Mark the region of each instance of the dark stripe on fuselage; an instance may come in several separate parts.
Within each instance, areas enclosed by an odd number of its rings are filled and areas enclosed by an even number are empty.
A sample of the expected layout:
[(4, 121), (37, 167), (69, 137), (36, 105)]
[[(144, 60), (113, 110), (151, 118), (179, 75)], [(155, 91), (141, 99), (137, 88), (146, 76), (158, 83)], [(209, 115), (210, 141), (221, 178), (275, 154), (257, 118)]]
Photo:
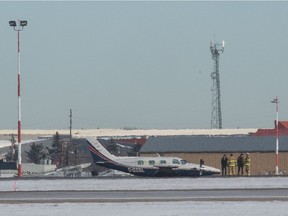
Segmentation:
[[(94, 162), (100, 166), (102, 166), (111, 169), (115, 169), (123, 172), (130, 173), (135, 175), (144, 176), (154, 176), (158, 171), (158, 169), (156, 168), (148, 169), (150, 168), (141, 168), (133, 167), (121, 164), (118, 163), (110, 159), (101, 153), (90, 143), (89, 144), (89, 149), (92, 154), (92, 155)], [(101, 163), (98, 162), (103, 162), (103, 164)]]
[(95, 147), (90, 144), (89, 150), (93, 153), (99, 157), (96, 158), (99, 158), (99, 161), (112, 163), (113, 161), (108, 158), (102, 154), (97, 150), (96, 151)]

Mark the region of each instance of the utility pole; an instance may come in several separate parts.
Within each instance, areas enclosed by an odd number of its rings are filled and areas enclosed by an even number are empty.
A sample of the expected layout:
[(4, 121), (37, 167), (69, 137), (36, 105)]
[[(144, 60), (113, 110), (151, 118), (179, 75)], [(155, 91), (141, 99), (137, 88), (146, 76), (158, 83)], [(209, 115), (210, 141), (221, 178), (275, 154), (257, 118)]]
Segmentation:
[(69, 126), (70, 132), (70, 140), (72, 140), (72, 109), (70, 109), (70, 116), (69, 114), (70, 122), (70, 128)]
[(219, 62), (220, 52), (224, 53), (224, 41), (221, 42), (223, 43), (216, 43), (215, 41), (211, 41), (210, 44), (210, 49), (212, 56), (213, 61), (214, 59), (214, 66), (213, 71), (211, 74), (211, 78), (213, 82), (212, 89), (211, 88), (212, 94), (212, 103), (211, 122), (211, 129), (222, 129), (222, 121), (221, 102), (220, 81), (219, 66)]

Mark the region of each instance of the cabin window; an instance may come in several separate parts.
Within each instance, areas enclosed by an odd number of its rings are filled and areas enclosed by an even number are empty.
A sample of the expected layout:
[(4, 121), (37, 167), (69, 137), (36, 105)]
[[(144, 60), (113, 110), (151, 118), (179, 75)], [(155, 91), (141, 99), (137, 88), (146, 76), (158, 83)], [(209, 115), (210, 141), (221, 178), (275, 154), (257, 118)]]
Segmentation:
[(187, 161), (183, 160), (180, 161), (182, 165), (188, 164), (187, 163)]
[(144, 161), (140, 160), (138, 161), (138, 165), (143, 165), (144, 163)]
[(173, 164), (180, 164), (179, 160), (177, 159), (173, 159)]
[(160, 160), (160, 164), (166, 164), (166, 160)]
[(154, 165), (155, 163), (155, 161), (154, 160), (150, 160), (149, 163), (149, 165)]

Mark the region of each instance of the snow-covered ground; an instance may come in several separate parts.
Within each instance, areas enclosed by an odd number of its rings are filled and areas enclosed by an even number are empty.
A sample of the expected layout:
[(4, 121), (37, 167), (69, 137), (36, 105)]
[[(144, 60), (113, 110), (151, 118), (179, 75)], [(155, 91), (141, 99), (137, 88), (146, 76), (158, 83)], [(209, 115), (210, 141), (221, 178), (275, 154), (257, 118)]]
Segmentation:
[(26, 180), (16, 179), (6, 179), (0, 180), (0, 191), (38, 191), (61, 190), (75, 190), (73, 191), (82, 190), (123, 190), (170, 190), (217, 189), (227, 189), (272, 188), (288, 188), (288, 177), (248, 177), (206, 178), (138, 178), (134, 177), (130, 178), (115, 178), (111, 177), (109, 178), (105, 178), (61, 179), (54, 179), (50, 178), (44, 179), (30, 179)]
[(9, 140), (0, 140), (0, 148), (11, 146), (11, 141)]
[(27, 216), (59, 216), (57, 215), (66, 216), (89, 216), (93, 215), (98, 216), (175, 216), (207, 216), (220, 215), (243, 216), (241, 215), (250, 216), (255, 216), (259, 215), (264, 216), (279, 216), (288, 215), (288, 211), (287, 202), (273, 201), (275, 202), (159, 202), (137, 203), (80, 203), (42, 204), (23, 204), (19, 205), (13, 204), (0, 204), (0, 215)]
[[(7, 215), (8, 213), (14, 216), (53, 216), (57, 215), (66, 216), (78, 216), (95, 215), (108, 216), (112, 215), (123, 216), (178, 216), (195, 215), (199, 216), (226, 215), (241, 216), (239, 215), (252, 216), (258, 215), (265, 216), (288, 215), (288, 202), (282, 201), (266, 201), (262, 202), (252, 201), (244, 201), (240, 202), (230, 201), (225, 202), (221, 201), (201, 201), (197, 202), (193, 201), (182, 201), (180, 202), (142, 202), (108, 203), (36, 203), (14, 204), (0, 204), (0, 215)], [(18, 179), (4, 179), (0, 180), (0, 191), (12, 191), (17, 190), (21, 191), (54, 190), (144, 190), (189, 189), (202, 189), (257, 188), (288, 188), (288, 177), (252, 177), (230, 178), (225, 178), (101, 178), (79, 179), (30, 179), (26, 180)]]

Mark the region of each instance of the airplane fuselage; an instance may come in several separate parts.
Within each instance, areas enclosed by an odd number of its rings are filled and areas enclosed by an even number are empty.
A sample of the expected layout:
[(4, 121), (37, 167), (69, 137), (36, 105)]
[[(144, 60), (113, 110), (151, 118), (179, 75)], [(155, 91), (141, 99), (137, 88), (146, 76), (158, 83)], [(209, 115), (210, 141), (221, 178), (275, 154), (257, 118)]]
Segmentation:
[(177, 157), (117, 157), (111, 154), (101, 145), (97, 139), (91, 139), (87, 139), (89, 145), (89, 149), (95, 164), (111, 169), (117, 170), (139, 176), (177, 176), (204, 176), (208, 175), (219, 174), (220, 170), (212, 167), (191, 163)]

